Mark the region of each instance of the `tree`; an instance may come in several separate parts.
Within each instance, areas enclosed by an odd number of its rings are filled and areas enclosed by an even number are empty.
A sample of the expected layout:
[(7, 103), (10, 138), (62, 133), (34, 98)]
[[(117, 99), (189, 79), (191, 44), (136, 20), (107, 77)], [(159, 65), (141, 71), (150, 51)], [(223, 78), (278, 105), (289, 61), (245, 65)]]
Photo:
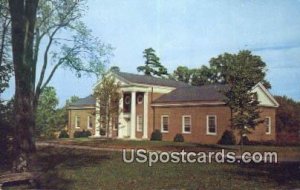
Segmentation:
[(36, 135), (39, 136), (45, 136), (49, 137), (54, 134), (52, 133), (55, 131), (60, 131), (57, 129), (57, 124), (58, 120), (57, 116), (57, 112), (56, 108), (58, 104), (58, 99), (56, 95), (56, 92), (54, 87), (46, 87), (41, 95), (40, 94), (39, 101), (36, 116)]
[(276, 112), (276, 130), (278, 133), (282, 132), (299, 133), (300, 127), (300, 102), (297, 102), (294, 100), (285, 96), (275, 96), (275, 98), (279, 104), (280, 105)]
[(160, 63), (160, 61), (159, 57), (156, 56), (155, 51), (153, 48), (148, 48), (144, 50), (143, 55), (144, 53), (144, 58), (146, 59), (145, 64), (144, 66), (139, 66), (137, 69), (138, 72), (142, 72), (146, 75), (151, 76), (157, 76), (162, 78), (167, 77), (168, 77), (168, 73), (166, 68)]
[[(210, 61), (210, 69), (212, 73), (210, 79), (212, 83), (216, 83), (227, 84), (229, 81), (232, 65), (233, 64), (237, 66), (243, 67), (245, 69), (250, 68), (252, 69), (247, 72), (251, 72), (253, 82), (257, 83), (261, 81), (266, 88), (271, 88), (271, 86), (269, 82), (265, 80), (266, 72), (266, 64), (262, 61), (260, 56), (252, 55), (250, 51), (246, 50), (242, 50), (244, 51), (241, 51), (237, 54), (233, 54), (225, 53), (221, 55), (220, 55), (216, 58), (212, 58)], [(241, 60), (238, 59), (243, 59)]]
[(110, 71), (117, 73), (120, 72), (120, 68), (117, 66), (112, 66), (110, 69)]
[(177, 81), (185, 82), (186, 83), (190, 83), (192, 73), (190, 69), (188, 67), (184, 66), (178, 66), (176, 70), (173, 72), (172, 77), (174, 79)]
[[(8, 83), (11, 76), (12, 70), (11, 61), (12, 63), (11, 56), (11, 52), (10, 54), (11, 49), (10, 38), (10, 24), (11, 22), (9, 13), (8, 4), (7, 0), (0, 0), (0, 95), (8, 87)], [(1, 97), (1, 95), (0, 98), (0, 103), (2, 102)]]
[(100, 124), (102, 129), (105, 129), (107, 136), (111, 137), (112, 133), (112, 126), (118, 124), (118, 117), (121, 110), (119, 110), (119, 102), (121, 98), (120, 89), (120, 84), (116, 82), (115, 78), (111, 75), (105, 75), (102, 79), (101, 83), (96, 87), (94, 91), (94, 95), (99, 103)]
[[(258, 107), (259, 102), (258, 102), (256, 93), (251, 92), (253, 88), (257, 83), (257, 75), (252, 74), (258, 71), (256, 65), (249, 64), (249, 52), (245, 52), (241, 51), (238, 55), (226, 55), (226, 74), (223, 75), (227, 85), (228, 85), (228, 89), (223, 91), (226, 97), (225, 101), (231, 110), (231, 114), (232, 128), (238, 130), (241, 138), (252, 131), (249, 129), (255, 129), (255, 126), (263, 121), (260, 119)], [(218, 60), (222, 59), (225, 57), (219, 56)]]
[[(15, 110), (16, 116), (15, 139), (14, 148), (15, 152), (13, 170), (21, 172), (30, 169), (32, 165), (30, 157), (35, 151), (34, 133), (35, 129), (35, 116), (40, 95), (49, 83), (59, 67), (67, 68), (75, 71), (77, 76), (80, 77), (82, 72), (100, 74), (104, 65), (108, 62), (111, 50), (110, 46), (105, 45), (98, 39), (93, 37), (91, 33), (80, 19), (85, 8), (84, 1), (62, 0), (23, 0), (17, 1), (13, 0), (9, 0), (9, 7), (11, 20), (13, 63), (15, 78)], [(53, 64), (49, 76), (45, 76), (49, 60)], [(38, 74), (36, 69), (39, 62), (41, 65), (41, 71), (36, 84), (36, 78)], [(68, 32), (67, 37), (57, 35), (64, 31)], [(47, 45), (43, 50), (42, 46), (42, 41)], [(38, 60), (40, 54), (43, 60)]]
[(213, 83), (212, 79), (211, 79), (213, 75), (212, 69), (211, 69), (208, 67), (203, 65), (201, 68), (197, 69), (192, 69), (191, 72), (191, 85), (195, 86), (199, 86), (207, 84), (209, 84)]

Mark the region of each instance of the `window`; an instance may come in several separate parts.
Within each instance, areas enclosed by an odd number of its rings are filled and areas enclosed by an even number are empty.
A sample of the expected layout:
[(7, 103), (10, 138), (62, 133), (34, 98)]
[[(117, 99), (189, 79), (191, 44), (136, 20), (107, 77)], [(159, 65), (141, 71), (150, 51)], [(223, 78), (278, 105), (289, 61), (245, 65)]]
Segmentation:
[(80, 128), (80, 117), (79, 116), (75, 116), (75, 128)]
[(143, 102), (143, 95), (141, 94), (140, 93), (137, 97), (137, 102), (138, 104), (142, 104)]
[(271, 118), (270, 117), (266, 117), (265, 120), (266, 134), (271, 134)]
[(162, 115), (161, 118), (161, 132), (168, 132), (169, 120), (169, 119), (168, 115)]
[(182, 129), (183, 133), (191, 133), (191, 116), (182, 116)]
[(92, 127), (93, 129), (92, 116), (88, 116), (87, 119), (87, 128), (91, 129)]
[(137, 118), (137, 131), (142, 131), (143, 127), (143, 119), (142, 115), (138, 115)]
[(207, 134), (210, 135), (216, 135), (217, 133), (217, 117), (214, 115), (208, 115), (207, 118)]

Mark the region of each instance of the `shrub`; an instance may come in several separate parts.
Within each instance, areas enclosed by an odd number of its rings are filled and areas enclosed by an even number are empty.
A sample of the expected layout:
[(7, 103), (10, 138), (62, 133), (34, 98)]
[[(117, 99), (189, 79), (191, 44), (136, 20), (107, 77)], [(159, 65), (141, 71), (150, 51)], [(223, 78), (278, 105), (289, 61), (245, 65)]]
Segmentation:
[(8, 164), (12, 158), (12, 126), (7, 125), (3, 123), (0, 120), (0, 165), (2, 165), (3, 166)]
[(162, 139), (162, 132), (161, 134), (160, 130), (155, 130), (151, 135), (151, 140), (154, 141), (161, 141)]
[(90, 131), (86, 131), (84, 130), (82, 131), (75, 131), (74, 134), (74, 138), (83, 138), (88, 137), (92, 135)]
[(184, 142), (184, 138), (182, 134), (176, 134), (174, 138), (174, 142)]
[(62, 130), (59, 135), (59, 138), (69, 138), (69, 136), (66, 130)]
[(235, 145), (236, 143), (236, 139), (233, 133), (233, 131), (227, 130), (223, 133), (223, 134), (221, 138), (218, 143), (218, 144), (227, 145)]
[(239, 144), (241, 145), (243, 141), (243, 145), (250, 145), (251, 144), (247, 136), (243, 136), (241, 139)]

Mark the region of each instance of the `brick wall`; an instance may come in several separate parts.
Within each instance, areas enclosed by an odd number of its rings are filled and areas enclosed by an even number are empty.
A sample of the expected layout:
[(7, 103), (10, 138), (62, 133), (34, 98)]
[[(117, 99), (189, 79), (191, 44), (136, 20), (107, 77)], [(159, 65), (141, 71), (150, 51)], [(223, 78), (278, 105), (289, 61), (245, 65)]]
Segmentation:
[[(95, 109), (91, 109), (93, 108), (89, 109), (85, 109), (75, 110), (76, 109), (69, 110), (69, 113), (68, 118), (69, 116), (68, 123), (68, 131), (70, 135), (72, 138), (75, 131), (89, 130), (94, 136), (95, 130)], [(80, 128), (75, 128), (75, 117), (78, 116), (80, 117)], [(91, 121), (93, 126), (92, 129), (88, 128), (88, 123), (87, 125), (88, 119), (87, 121), (88, 116), (91, 116)]]
[[(155, 129), (161, 129), (161, 115), (169, 115), (169, 132), (163, 134), (163, 140), (169, 141), (173, 141), (174, 137), (178, 133), (183, 135), (186, 142), (193, 142), (205, 144), (216, 144), (220, 139), (222, 135), (225, 130), (230, 128), (230, 111), (228, 107), (222, 106), (210, 106), (204, 107), (199, 106), (195, 107), (158, 107), (154, 108), (155, 115), (153, 124)], [(264, 141), (269, 140), (275, 140), (275, 108), (261, 108), (261, 117), (271, 117), (271, 134), (267, 135), (265, 132), (266, 127), (262, 124), (259, 125), (254, 132), (248, 136), (250, 140)], [(207, 135), (207, 115), (217, 115), (217, 135)], [(190, 115), (192, 124), (191, 130), (191, 134), (182, 134), (182, 115)]]

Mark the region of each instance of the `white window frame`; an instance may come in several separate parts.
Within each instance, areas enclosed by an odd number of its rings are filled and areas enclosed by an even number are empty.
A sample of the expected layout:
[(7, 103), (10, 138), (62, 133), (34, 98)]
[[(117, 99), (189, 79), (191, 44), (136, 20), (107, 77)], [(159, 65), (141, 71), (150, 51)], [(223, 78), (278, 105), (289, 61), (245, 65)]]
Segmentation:
[(270, 135), (271, 133), (271, 125), (272, 127), (271, 121), (271, 117), (267, 116), (269, 117), (266, 117), (264, 118), (269, 120), (268, 127), (265, 123), (265, 127), (269, 128), (268, 129), (268, 133), (266, 130), (265, 134)]
[[(216, 115), (207, 115), (206, 120), (206, 134), (209, 135), (217, 135), (217, 117)], [(216, 132), (213, 133), (209, 131), (209, 119), (210, 117), (214, 117), (215, 119), (215, 130)]]
[[(164, 133), (168, 133), (169, 132), (169, 115), (161, 115), (161, 132)], [(168, 130), (166, 131), (165, 131), (163, 126), (164, 122), (163, 124), (163, 118), (167, 118)]]
[[(192, 130), (192, 119), (191, 115), (183, 115), (182, 118), (182, 133), (185, 134), (191, 134)], [(190, 118), (190, 131), (185, 131), (185, 118)]]
[(78, 128), (78, 117), (80, 122), (80, 116), (76, 115), (75, 118), (75, 128), (80, 129), (80, 124)]
[[(138, 132), (142, 132), (143, 130), (143, 116), (141, 115), (137, 115), (136, 118), (137, 125), (136, 129)], [(140, 126), (140, 119), (142, 121)]]
[(92, 118), (92, 116), (88, 115), (87, 118), (87, 129), (93, 129), (93, 123), (91, 128), (90, 126), (91, 125), (89, 125)]

